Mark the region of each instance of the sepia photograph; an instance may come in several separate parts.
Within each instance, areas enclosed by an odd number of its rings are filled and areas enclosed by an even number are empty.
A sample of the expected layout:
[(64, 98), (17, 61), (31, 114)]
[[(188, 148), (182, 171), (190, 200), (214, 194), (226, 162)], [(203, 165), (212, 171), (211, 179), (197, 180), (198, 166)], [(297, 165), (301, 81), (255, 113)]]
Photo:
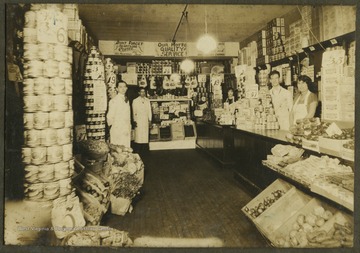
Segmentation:
[(177, 249), (243, 250), (286, 251), (290, 249), (334, 250), (352, 251), (359, 246), (358, 209), (356, 208), (355, 145), (355, 106), (356, 58), (357, 16), (359, 5), (356, 1), (331, 2), (301, 1), (283, 4), (275, 1), (258, 3), (216, 2), (182, 2), (160, 1), (88, 2), (78, 1), (58, 3), (49, 0), (35, 3), (11, 1), (3, 4), (4, 15), (3, 58), (4, 71), (2, 92), (4, 96), (3, 245), (4, 250), (14, 246), (31, 247), (51, 247), (45, 249), (80, 250), (89, 247), (103, 251), (123, 248), (144, 250)]

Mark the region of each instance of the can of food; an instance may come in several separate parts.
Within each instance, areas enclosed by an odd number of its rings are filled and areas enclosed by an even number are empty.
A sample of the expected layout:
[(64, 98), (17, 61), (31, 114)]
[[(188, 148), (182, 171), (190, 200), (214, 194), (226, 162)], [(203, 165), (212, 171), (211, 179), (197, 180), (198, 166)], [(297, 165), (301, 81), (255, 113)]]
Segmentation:
[(49, 113), (49, 127), (54, 128), (63, 128), (65, 125), (65, 113), (63, 112), (57, 111), (53, 111)]
[(40, 145), (41, 143), (41, 132), (40, 130), (30, 129), (32, 130), (28, 130), (24, 131), (24, 135), (25, 145), (31, 147), (35, 147)]
[(23, 114), (23, 118), (24, 128), (27, 129), (33, 129), (34, 127), (34, 113), (25, 113)]
[(44, 63), (44, 76), (52, 78), (53, 77), (59, 76), (59, 62), (51, 59), (50, 60), (46, 60)]
[(54, 47), (54, 51), (56, 52), (54, 55), (54, 59), (60, 62), (62, 61), (67, 62), (68, 60), (68, 47), (60, 44), (59, 44)]
[(26, 60), (31, 60), (38, 59), (38, 55), (39, 47), (37, 44), (27, 43), (25, 43), (24, 46), (24, 53), (23, 58)]
[(69, 160), (68, 165), (69, 163), (69, 176), (72, 177), (74, 175), (75, 171), (75, 164), (74, 159), (70, 159), (72, 160)]
[(72, 71), (71, 64), (66, 61), (67, 62), (62, 61), (60, 62), (59, 63), (59, 67), (58, 65), (59, 73), (58, 72), (59, 76), (59, 77), (64, 78), (71, 78)]
[(53, 101), (52, 97), (54, 96), (48, 94), (38, 95), (38, 109), (45, 112), (48, 112), (53, 110)]
[(54, 164), (43, 164), (38, 167), (38, 180), (41, 182), (50, 182), (54, 180)]
[(34, 201), (42, 200), (44, 196), (44, 187), (43, 183), (37, 183), (35, 184), (24, 184), (24, 194), (27, 199)]
[(57, 145), (53, 146), (47, 147), (47, 161), (50, 163), (57, 163), (62, 161), (63, 155), (63, 150), (62, 146), (58, 146)]
[(34, 28), (24, 27), (23, 32), (23, 42), (25, 43), (29, 43), (36, 44), (37, 42), (37, 29)]
[(59, 197), (60, 195), (59, 183), (57, 182), (53, 182), (49, 183), (44, 183), (44, 188), (43, 190), (44, 194), (44, 198), (48, 200), (53, 200)]
[(25, 18), (24, 27), (29, 28), (35, 28), (36, 26), (36, 12), (32, 11), (27, 11), (24, 16)]
[(22, 147), (22, 162), (25, 164), (31, 164), (32, 156), (32, 151), (30, 147)]
[(32, 78), (26, 78), (25, 80), (24, 78), (23, 85), (23, 91), (24, 95), (33, 95), (34, 93), (34, 79)]
[(51, 146), (56, 144), (57, 142), (57, 133), (56, 129), (51, 128), (48, 128), (41, 130), (41, 144), (44, 146)]
[(68, 96), (66, 95), (54, 95), (53, 98), (53, 106), (54, 110), (59, 111), (67, 111), (69, 108)]
[(59, 181), (60, 195), (61, 196), (65, 196), (71, 194), (72, 190), (71, 182), (71, 178), (65, 178), (67, 179), (63, 179)]
[(23, 97), (24, 105), (24, 111), (27, 112), (34, 112), (38, 110), (38, 103), (39, 99), (38, 96), (32, 95), (28, 95)]
[(31, 183), (37, 183), (38, 181), (38, 166), (34, 165), (26, 165), (24, 169), (24, 177), (26, 182)]
[(70, 95), (72, 95), (73, 91), (73, 84), (72, 79), (65, 79), (65, 94)]
[[(39, 44), (39, 49), (38, 53), (38, 57), (43, 60), (52, 60), (54, 59), (54, 55), (56, 51), (54, 51), (54, 45), (49, 43), (43, 43)], [(45, 68), (47, 67), (45, 66), (44, 66)]]
[(73, 127), (73, 111), (68, 111), (66, 112), (65, 113), (65, 127)]
[(71, 142), (71, 129), (69, 128), (61, 128), (56, 130), (57, 132), (57, 143), (58, 145), (62, 145), (67, 144)]
[(73, 61), (73, 49), (70, 47), (68, 47), (68, 57), (67, 61), (70, 63), (74, 62)]
[(49, 114), (47, 113), (42, 112), (38, 112), (33, 114), (34, 128), (37, 129), (44, 129), (49, 127)]
[(68, 109), (71, 110), (72, 110), (72, 104), (73, 100), (72, 102), (72, 96), (68, 96)]
[(43, 61), (39, 60), (30, 60), (24, 64), (24, 74), (26, 70), (26, 75), (29, 77), (39, 77), (43, 75), (43, 65), (44, 65)]
[(49, 93), (49, 86), (50, 80), (47, 78), (42, 77), (38, 77), (34, 79), (34, 93), (38, 95), (47, 94)]
[(46, 162), (47, 152), (46, 147), (38, 146), (37, 147), (33, 147), (31, 151), (32, 151), (32, 158), (31, 163), (36, 165), (40, 165), (45, 163)]
[(57, 180), (67, 178), (69, 177), (69, 163), (67, 162), (61, 162), (54, 165), (54, 178)]
[(65, 92), (65, 79), (59, 78), (60, 77), (50, 78), (50, 93), (54, 95), (64, 94)]
[(62, 146), (63, 150), (63, 161), (68, 161), (73, 158), (73, 148), (72, 144), (67, 144)]

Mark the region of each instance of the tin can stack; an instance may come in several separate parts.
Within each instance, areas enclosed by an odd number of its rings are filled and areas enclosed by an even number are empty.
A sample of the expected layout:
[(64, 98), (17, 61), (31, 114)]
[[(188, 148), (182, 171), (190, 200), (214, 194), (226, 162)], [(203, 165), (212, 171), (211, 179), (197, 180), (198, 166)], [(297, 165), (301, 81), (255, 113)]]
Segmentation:
[(87, 138), (93, 140), (105, 140), (106, 111), (107, 107), (107, 94), (105, 82), (105, 67), (103, 62), (102, 57), (99, 51), (96, 47), (92, 47), (86, 64), (86, 70), (84, 79), (85, 95), (86, 119), (86, 126)]
[(22, 160), (25, 172), (24, 193), (26, 199), (34, 201), (50, 201), (70, 194), (74, 191), (71, 182), (71, 178), (74, 172), (74, 166), (72, 140), (73, 126), (72, 95), (72, 49), (68, 47), (67, 30), (67, 17), (62, 13), (60, 4), (32, 4), (30, 9), (25, 15), (24, 38), (24, 83), (23, 91), (24, 113), (23, 117), (24, 127), (24, 144), (22, 148)]

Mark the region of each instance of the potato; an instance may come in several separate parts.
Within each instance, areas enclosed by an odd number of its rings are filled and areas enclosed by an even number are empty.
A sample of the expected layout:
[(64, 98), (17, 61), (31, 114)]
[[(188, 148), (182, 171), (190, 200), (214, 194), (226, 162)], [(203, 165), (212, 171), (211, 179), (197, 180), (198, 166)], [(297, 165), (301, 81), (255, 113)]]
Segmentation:
[(316, 206), (314, 209), (313, 213), (317, 216), (321, 216), (325, 213), (325, 209), (321, 206)]
[(302, 225), (303, 224), (305, 220), (305, 216), (301, 214), (297, 217), (297, 221), (299, 225)]
[(303, 229), (305, 233), (307, 233), (313, 231), (313, 226), (309, 225), (311, 224), (305, 223), (303, 225)]
[(298, 246), (298, 242), (296, 238), (294, 237), (290, 239), (290, 244), (295, 247)]
[(320, 227), (324, 225), (325, 221), (325, 219), (320, 217), (321, 218), (317, 218), (316, 221), (316, 226)]
[(329, 220), (333, 215), (331, 211), (327, 210), (326, 210), (323, 215), (322, 218), (324, 218), (325, 221)]
[(279, 238), (277, 238), (276, 241), (277, 246), (283, 247), (285, 243), (285, 239), (281, 237)]
[(316, 224), (316, 216), (312, 214), (308, 214), (307, 216), (306, 214), (305, 221), (305, 222), (312, 226), (315, 226)]

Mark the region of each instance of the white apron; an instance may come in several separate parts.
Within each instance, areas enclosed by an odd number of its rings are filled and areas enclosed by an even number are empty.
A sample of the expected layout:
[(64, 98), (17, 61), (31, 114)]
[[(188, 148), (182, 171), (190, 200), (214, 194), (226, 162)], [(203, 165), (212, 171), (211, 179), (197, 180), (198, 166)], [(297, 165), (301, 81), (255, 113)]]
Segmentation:
[(295, 124), (297, 119), (303, 119), (307, 116), (308, 112), (307, 107), (308, 102), (308, 98), (310, 94), (308, 91), (305, 97), (304, 102), (303, 104), (299, 104), (300, 96), (298, 98), (294, 104), (293, 109), (293, 118), (294, 116), (293, 123)]
[(135, 137), (134, 139), (135, 143), (148, 143), (149, 141), (149, 121), (151, 121), (152, 117), (151, 107), (149, 99), (139, 97), (134, 100), (132, 105), (133, 107), (133, 119), (136, 123), (137, 124), (135, 128)]
[(110, 100), (109, 105), (109, 109), (107, 115), (107, 121), (110, 128), (110, 143), (117, 145), (122, 145), (126, 147), (130, 147), (131, 139), (131, 129), (130, 108), (129, 101), (125, 102), (125, 96), (119, 94)]
[(290, 124), (289, 120), (290, 121), (289, 117), (290, 115), (288, 103), (288, 95), (287, 93), (288, 91), (282, 88), (277, 92), (272, 91), (271, 93), (273, 106), (274, 106), (274, 110), (281, 130), (289, 130)]

